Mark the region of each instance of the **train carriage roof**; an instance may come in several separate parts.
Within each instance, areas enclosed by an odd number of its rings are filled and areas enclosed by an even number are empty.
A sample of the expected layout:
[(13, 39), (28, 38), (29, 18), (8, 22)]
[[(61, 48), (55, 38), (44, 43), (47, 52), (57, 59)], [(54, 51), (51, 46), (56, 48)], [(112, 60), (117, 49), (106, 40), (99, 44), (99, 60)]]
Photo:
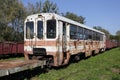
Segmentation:
[(50, 15), (52, 19), (53, 18), (54, 18), (58, 20), (66, 22), (71, 24), (85, 28), (99, 33), (104, 34), (104, 33), (98, 30), (92, 28), (85, 25), (72, 20), (67, 18), (54, 13), (37, 13), (39, 14), (34, 14), (27, 17), (28, 18), (32, 17), (37, 18), (38, 18), (39, 15), (46, 16), (48, 18)]

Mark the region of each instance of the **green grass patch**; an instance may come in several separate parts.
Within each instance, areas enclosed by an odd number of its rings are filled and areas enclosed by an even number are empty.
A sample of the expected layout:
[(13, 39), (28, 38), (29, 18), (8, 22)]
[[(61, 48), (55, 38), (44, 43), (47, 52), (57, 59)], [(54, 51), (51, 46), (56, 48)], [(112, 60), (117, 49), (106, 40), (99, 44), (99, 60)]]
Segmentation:
[(84, 59), (80, 61), (77, 63), (72, 63), (68, 66), (66, 68), (62, 68), (57, 70), (55, 69), (53, 69), (46, 73), (43, 73), (32, 78), (32, 80), (120, 80), (120, 50), (117, 48), (113, 49), (112, 49), (101, 54), (99, 54), (95, 56), (93, 56), (87, 59)]

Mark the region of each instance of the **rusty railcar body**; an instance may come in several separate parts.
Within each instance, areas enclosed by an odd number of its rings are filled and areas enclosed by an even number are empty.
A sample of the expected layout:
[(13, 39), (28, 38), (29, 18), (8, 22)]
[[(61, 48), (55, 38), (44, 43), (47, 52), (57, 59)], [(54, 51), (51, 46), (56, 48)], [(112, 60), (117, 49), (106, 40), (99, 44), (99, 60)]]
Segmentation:
[(24, 43), (22, 42), (0, 42), (0, 55), (14, 54), (23, 53), (24, 53)]
[(106, 50), (111, 49), (117, 47), (118, 47), (119, 43), (117, 40), (106, 40)]
[(75, 56), (78, 60), (79, 59), (81, 54), (84, 54), (85, 57), (92, 55), (92, 53), (94, 53), (96, 54), (101, 51), (104, 51), (106, 47), (105, 44), (105, 35), (104, 33), (79, 23), (69, 19), (53, 13), (40, 13), (38, 14), (34, 14), (27, 17), (24, 24), (24, 51), (26, 59), (32, 59), (36, 58), (38, 59), (42, 59), (42, 58), (47, 60), (49, 65), (56, 66), (60, 66), (68, 63), (71, 57), (71, 56)]

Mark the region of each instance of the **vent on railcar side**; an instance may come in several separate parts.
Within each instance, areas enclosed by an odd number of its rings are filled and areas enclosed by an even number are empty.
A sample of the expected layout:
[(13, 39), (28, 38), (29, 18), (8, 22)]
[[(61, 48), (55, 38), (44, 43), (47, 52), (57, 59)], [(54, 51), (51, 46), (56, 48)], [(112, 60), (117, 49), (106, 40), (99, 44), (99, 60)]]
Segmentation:
[(33, 48), (33, 54), (36, 55), (45, 56), (47, 53), (45, 48)]

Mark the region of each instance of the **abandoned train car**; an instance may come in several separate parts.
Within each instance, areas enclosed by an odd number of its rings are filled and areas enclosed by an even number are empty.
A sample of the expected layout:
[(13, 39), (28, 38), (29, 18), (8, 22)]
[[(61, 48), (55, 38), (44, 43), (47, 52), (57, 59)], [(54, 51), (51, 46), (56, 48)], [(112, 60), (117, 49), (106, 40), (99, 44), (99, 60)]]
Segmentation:
[(59, 66), (63, 65), (68, 64), (69, 60), (70, 60), (71, 56), (75, 56), (75, 59), (79, 59), (81, 54), (85, 56), (85, 57), (90, 56), (94, 53), (95, 54), (99, 53), (100, 51), (104, 51), (106, 47), (105, 44), (106, 38), (104, 33), (77, 22), (64, 17), (53, 13), (41, 13), (37, 14), (34, 14), (27, 17), (24, 23), (24, 51), (26, 59), (46, 59), (49, 65), (54, 66)]

